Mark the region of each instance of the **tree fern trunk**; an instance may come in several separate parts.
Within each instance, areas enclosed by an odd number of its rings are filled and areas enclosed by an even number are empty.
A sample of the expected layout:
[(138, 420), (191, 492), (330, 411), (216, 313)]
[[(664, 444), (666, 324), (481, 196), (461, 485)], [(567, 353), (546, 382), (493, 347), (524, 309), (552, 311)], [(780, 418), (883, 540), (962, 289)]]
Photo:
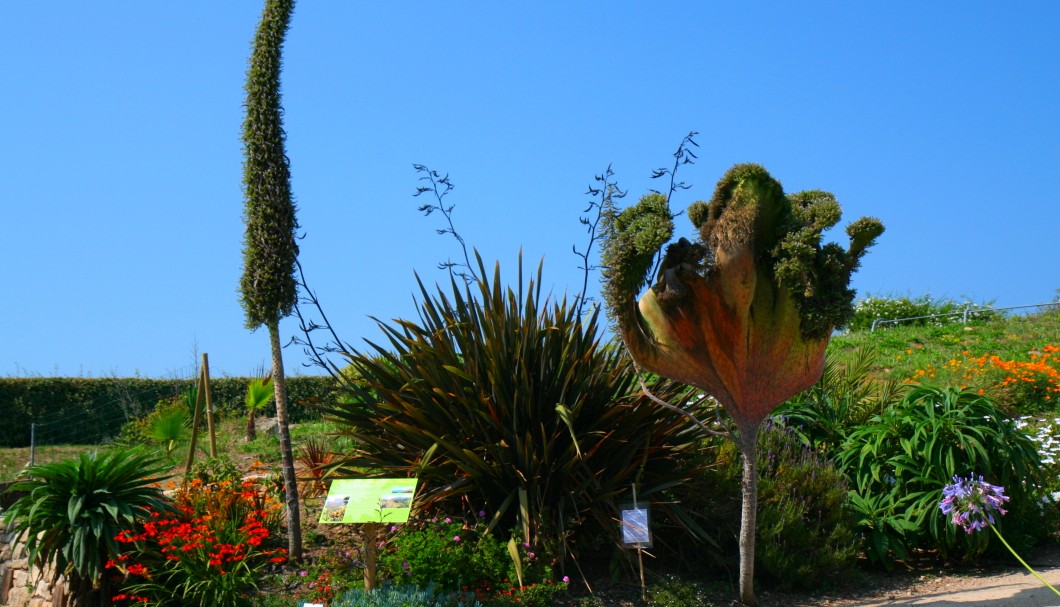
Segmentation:
[(289, 427), (285, 380), (279, 335), (278, 320), (267, 324), (269, 333), (272, 353), (272, 372), (274, 387), (274, 397), (276, 406), (286, 506), (286, 516), (289, 558), (295, 561), (302, 559), (302, 548), (298, 494)]
[(741, 602), (747, 605), (757, 605), (757, 599), (754, 592), (754, 573), (757, 503), (757, 442), (758, 426), (747, 429), (741, 429), (738, 442), (743, 461), (741, 529), (739, 539), (740, 562), (739, 581)]

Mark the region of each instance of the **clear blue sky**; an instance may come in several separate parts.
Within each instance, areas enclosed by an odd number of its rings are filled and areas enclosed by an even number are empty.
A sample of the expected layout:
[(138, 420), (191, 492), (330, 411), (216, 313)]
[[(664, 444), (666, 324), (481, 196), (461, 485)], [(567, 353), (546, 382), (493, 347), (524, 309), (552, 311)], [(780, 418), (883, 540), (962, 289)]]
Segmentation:
[[(676, 210), (710, 195), (718, 178), (735, 162), (760, 162), (791, 192), (818, 187), (835, 193), (844, 209), (844, 225), (862, 215), (880, 216), (888, 228), (854, 280), (860, 294), (919, 294), (1013, 305), (1050, 301), (1060, 283), (1057, 247), (1060, 146), (1060, 3), (1025, 1), (1014, 7), (985, 2), (826, 2), (724, 3), (692, 2), (359, 2), (302, 0), (296, 7), (285, 49), (283, 88), (293, 185), (303, 232), (300, 261), (343, 339), (358, 344), (382, 335), (370, 318), (413, 317), (414, 271), (430, 282), (447, 279), (435, 264), (460, 253), (453, 240), (435, 234), (442, 217), (421, 217), (414, 162), (451, 174), (457, 228), (488, 262), (496, 260), (513, 280), (519, 248), (532, 268), (544, 256), (545, 283), (557, 293), (578, 291), (582, 279), (571, 245), (586, 245), (579, 220), (593, 176), (611, 164), (630, 202), (660, 183), (649, 179), (651, 170), (668, 164), (684, 134), (698, 130), (699, 160), (679, 175), (695, 187), (674, 200)], [(6, 118), (1, 157), (5, 294), (0, 299), (0, 376), (188, 375), (198, 352), (209, 352), (213, 375), (249, 375), (268, 358), (267, 333), (246, 331), (237, 292), (242, 263), (241, 122), (245, 68), (260, 1), (188, 2), (17, 2), (6, 5), (0, 28), (0, 112)], [(286, 350), (288, 372), (304, 372), (301, 349)], [(283, 323), (285, 340), (297, 331), (294, 322)]]

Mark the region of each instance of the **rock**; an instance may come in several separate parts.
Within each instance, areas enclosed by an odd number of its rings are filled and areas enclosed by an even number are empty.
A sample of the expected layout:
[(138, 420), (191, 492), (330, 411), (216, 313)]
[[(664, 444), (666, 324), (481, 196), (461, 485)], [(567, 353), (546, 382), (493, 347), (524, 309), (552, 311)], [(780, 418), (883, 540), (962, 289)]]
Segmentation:
[(279, 432), (278, 423), (276, 418), (260, 418), (255, 420), (255, 430), (257, 435), (270, 434), (279, 437)]

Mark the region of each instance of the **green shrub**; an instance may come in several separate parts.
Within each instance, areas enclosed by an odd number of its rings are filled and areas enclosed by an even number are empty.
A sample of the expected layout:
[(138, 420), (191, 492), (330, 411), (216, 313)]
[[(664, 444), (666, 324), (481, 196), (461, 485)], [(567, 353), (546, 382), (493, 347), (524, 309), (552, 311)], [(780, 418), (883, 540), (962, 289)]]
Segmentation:
[(79, 605), (110, 605), (109, 576), (104, 575), (105, 564), (121, 552), (115, 536), (126, 527), (137, 524), (148, 515), (148, 510), (165, 511), (169, 506), (157, 484), (169, 467), (157, 457), (141, 450), (115, 450), (104, 454), (93, 453), (82, 455), (77, 459), (29, 467), (26, 472), (28, 479), (17, 481), (11, 490), (29, 492), (15, 502), (6, 514), (16, 538), (24, 535), (29, 558), (36, 566), (53, 565), (56, 577), (65, 571), (71, 591)]
[(417, 528), (403, 529), (391, 541), (388, 553), (380, 557), (380, 570), (398, 585), (407, 584), (422, 587), (432, 583), (444, 592), (471, 589), (483, 592), (481, 599), (494, 591), (512, 588), (521, 576), (524, 585), (552, 582), (552, 569), (545, 555), (545, 551), (528, 544), (516, 544), (520, 560), (520, 570), (516, 571), (515, 563), (509, 553), (509, 540), (485, 531), (488, 522), (484, 516), (469, 516), (461, 520), (449, 517), (422, 523)]
[(865, 422), (873, 415), (881, 412), (899, 399), (906, 387), (893, 380), (878, 380), (872, 373), (878, 358), (875, 349), (859, 348), (841, 358), (833, 350), (827, 353), (822, 378), (810, 388), (792, 397), (774, 411), (774, 417), (783, 420), (783, 425), (794, 431), (806, 445), (832, 459), (837, 455), (848, 433)]
[[(466, 288), (453, 282), (451, 294), (431, 295), (421, 283), (420, 323), (402, 320), (382, 327), (388, 348), (376, 345), (373, 355), (351, 353), (351, 369), (342, 388), (347, 398), (329, 405), (325, 411), (354, 441), (353, 452), (340, 463), (348, 471), (372, 469), (390, 475), (420, 478), (420, 508), (462, 497), (496, 517), (489, 523), (499, 529), (528, 528), (531, 536), (521, 540), (558, 547), (582, 522), (595, 521), (597, 533), (617, 536), (613, 518), (634, 482), (642, 499), (653, 500), (667, 488), (694, 477), (698, 471), (684, 455), (694, 447), (696, 432), (680, 414), (659, 408), (640, 392), (635, 370), (622, 350), (602, 345), (596, 314), (583, 319), (566, 300), (541, 299), (541, 274), (516, 290), (503, 289), (499, 267), (492, 278)], [(653, 380), (653, 393), (678, 405), (687, 405), (692, 395), (684, 386), (664, 380)], [(661, 510), (679, 508), (671, 504), (659, 504)]]
[[(168, 402), (195, 384), (194, 380), (130, 378), (4, 378), (0, 379), (0, 409), (6, 413), (0, 417), (0, 447), (22, 447), (30, 445), (31, 423), (37, 423), (37, 444), (97, 444), (116, 436), (123, 424), (147, 414), (160, 402)], [(287, 385), (291, 422), (300, 422), (320, 418), (320, 412), (311, 405), (327, 397), (333, 384), (332, 378), (315, 376), (287, 377)], [(211, 393), (215, 411), (222, 415), (243, 414), (248, 378), (222, 377), (211, 379)], [(271, 413), (268, 406), (262, 414)]]
[[(943, 487), (957, 475), (981, 474), (992, 483), (1004, 486), (1011, 498), (1009, 506), (1013, 514), (998, 522), (1008, 540), (1022, 550), (1042, 534), (1040, 513), (1041, 461), (1035, 445), (988, 397), (952, 388), (915, 387), (899, 403), (850, 433), (839, 460), (852, 485), (866, 538), (879, 545), (868, 550), (869, 557), (885, 561), (896, 556), (882, 553), (890, 545), (937, 549), (943, 557), (971, 557), (986, 550), (991, 534), (965, 534), (949, 523), (938, 511)], [(889, 523), (867, 517), (870, 508), (885, 513)]]
[(479, 601), (463, 593), (448, 593), (438, 590), (432, 585), (423, 588), (409, 585), (404, 586), (385, 586), (379, 589), (368, 591), (361, 589), (352, 590), (334, 600), (330, 607), (480, 607)]
[[(834, 464), (806, 448), (795, 434), (782, 426), (766, 423), (760, 432), (758, 461), (759, 479), (756, 568), (782, 589), (814, 589), (851, 572), (859, 552), (853, 519), (846, 508), (847, 481)], [(723, 486), (737, 486), (743, 468), (735, 445), (726, 441), (717, 459), (723, 466)]]
[(203, 485), (217, 485), (223, 483), (227, 483), (234, 486), (241, 484), (243, 477), (243, 473), (226, 453), (197, 462), (193, 465), (190, 477), (198, 479)]
[(669, 575), (647, 586), (647, 607), (711, 607), (715, 604), (710, 601), (702, 584), (695, 582), (689, 582), (673, 575)]

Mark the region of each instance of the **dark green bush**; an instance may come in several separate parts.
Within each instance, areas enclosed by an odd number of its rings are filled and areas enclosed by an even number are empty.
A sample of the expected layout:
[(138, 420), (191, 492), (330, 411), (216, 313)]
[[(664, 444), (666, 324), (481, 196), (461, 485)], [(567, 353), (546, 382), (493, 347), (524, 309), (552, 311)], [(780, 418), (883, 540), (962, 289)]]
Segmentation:
[(358, 588), (338, 597), (331, 603), (331, 607), (481, 607), (479, 602), (474, 598), (463, 593), (448, 593), (437, 589), (431, 585), (422, 588), (410, 585), (404, 586), (386, 586), (369, 592)]
[[(499, 267), (492, 278), (468, 287), (452, 282), (452, 293), (432, 295), (421, 284), (420, 322), (401, 320), (381, 325), (387, 346), (375, 346), (371, 354), (350, 353), (351, 373), (343, 373), (345, 398), (326, 407), (327, 416), (341, 425), (357, 446), (341, 466), (352, 473), (367, 469), (390, 475), (419, 477), (421, 509), (459, 497), (495, 516), (496, 529), (529, 528), (530, 543), (561, 546), (570, 532), (588, 520), (596, 522), (596, 533), (617, 537), (613, 518), (635, 482), (641, 499), (654, 500), (665, 490), (698, 474), (685, 455), (694, 447), (696, 432), (681, 415), (656, 407), (640, 390), (634, 368), (622, 351), (602, 344), (596, 314), (582, 320), (565, 300), (542, 299), (540, 275), (514, 290), (502, 288)], [(687, 404), (692, 394), (683, 385), (654, 379), (653, 392), (677, 404)], [(659, 504), (660, 510), (675, 509), (673, 504)]]
[[(758, 464), (759, 476), (759, 502), (757, 524), (756, 568), (781, 589), (816, 589), (849, 573), (854, 568), (859, 549), (853, 520), (847, 509), (847, 481), (834, 464), (806, 448), (795, 434), (782, 426), (766, 423), (760, 432)], [(738, 487), (742, 469), (738, 451), (732, 443), (726, 442), (719, 453), (720, 481), (722, 487)], [(734, 501), (740, 498), (733, 492)]]
[(943, 517), (938, 506), (944, 486), (956, 476), (982, 475), (988, 482), (1004, 486), (1010, 498), (1008, 516), (1001, 519), (998, 526), (1017, 550), (1025, 549), (1045, 532), (1040, 506), (1041, 462), (1035, 443), (988, 397), (952, 388), (916, 387), (897, 404), (850, 433), (838, 460), (856, 493), (852, 502), (860, 516), (869, 557), (887, 563), (888, 559), (900, 558), (903, 546), (938, 550), (943, 557), (972, 557), (985, 551), (993, 534), (965, 534)]
[(874, 350), (859, 348), (840, 359), (833, 351), (827, 354), (821, 379), (811, 387), (789, 399), (774, 411), (774, 416), (782, 421), (783, 425), (795, 432), (806, 445), (832, 459), (836, 457), (849, 432), (863, 424), (873, 415), (881, 412), (899, 399), (906, 387), (894, 380), (880, 380), (872, 375), (878, 356)]
[[(167, 402), (195, 385), (195, 380), (128, 378), (0, 378), (0, 447), (22, 447), (30, 445), (31, 423), (37, 423), (37, 444), (97, 444), (116, 436), (123, 425), (150, 412), (158, 402)], [(313, 376), (287, 377), (291, 420), (297, 422), (320, 418), (320, 412), (311, 405), (327, 397), (332, 385), (332, 378)], [(245, 393), (251, 378), (222, 377), (211, 379), (211, 395), (216, 410), (222, 414), (243, 415)]]

